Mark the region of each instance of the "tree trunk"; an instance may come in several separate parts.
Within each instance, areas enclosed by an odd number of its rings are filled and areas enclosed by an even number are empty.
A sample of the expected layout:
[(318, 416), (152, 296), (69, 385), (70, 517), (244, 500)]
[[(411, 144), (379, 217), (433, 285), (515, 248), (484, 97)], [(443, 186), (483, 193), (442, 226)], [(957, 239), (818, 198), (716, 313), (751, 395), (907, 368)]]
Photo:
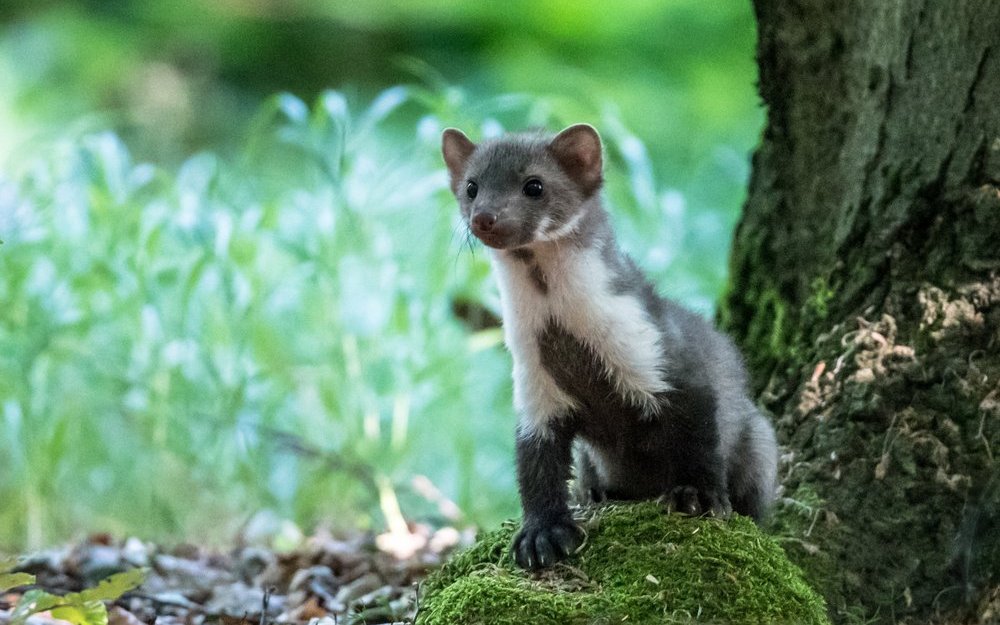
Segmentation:
[(731, 286), (719, 317), (746, 352), (763, 405), (773, 412), (785, 453), (782, 461), (783, 495), (773, 522), (791, 554), (821, 588), (837, 621), (852, 622), (859, 616), (882, 622), (1000, 622), (1000, 398), (1000, 3), (995, 0), (755, 0), (759, 34), (760, 91), (768, 110), (767, 128), (754, 158), (748, 201), (734, 243)]

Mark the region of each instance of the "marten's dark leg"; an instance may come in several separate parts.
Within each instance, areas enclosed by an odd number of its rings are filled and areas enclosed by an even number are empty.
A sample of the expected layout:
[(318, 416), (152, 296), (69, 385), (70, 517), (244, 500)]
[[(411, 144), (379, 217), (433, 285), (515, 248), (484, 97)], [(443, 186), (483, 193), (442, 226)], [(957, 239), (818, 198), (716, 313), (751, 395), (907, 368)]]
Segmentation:
[(725, 466), (719, 447), (719, 430), (716, 399), (710, 387), (689, 387), (672, 391), (666, 395), (666, 405), (664, 409), (668, 460), (670, 464), (669, 490), (664, 494), (669, 510), (692, 515), (727, 516), (731, 511), (727, 488)]
[(518, 481), (524, 517), (521, 529), (514, 538), (512, 552), (517, 564), (523, 568), (536, 569), (549, 566), (574, 552), (583, 541), (583, 533), (572, 519), (568, 506), (567, 482), (571, 471), (573, 430), (563, 422), (529, 432), (519, 426), (516, 445)]

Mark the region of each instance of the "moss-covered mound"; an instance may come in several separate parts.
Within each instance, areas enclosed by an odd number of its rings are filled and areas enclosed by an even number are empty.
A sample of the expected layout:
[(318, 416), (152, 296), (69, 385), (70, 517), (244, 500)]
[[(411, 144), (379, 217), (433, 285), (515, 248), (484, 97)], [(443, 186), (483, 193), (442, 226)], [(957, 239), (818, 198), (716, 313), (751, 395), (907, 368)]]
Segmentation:
[(559, 625), (615, 623), (654, 624), (712, 623), (738, 624), (791, 623), (805, 625), (828, 623), (823, 600), (806, 585), (799, 570), (787, 560), (781, 548), (747, 519), (739, 516), (726, 521), (667, 515), (656, 503), (613, 505), (588, 511), (581, 520), (589, 536), (583, 549), (567, 562), (536, 576), (519, 570), (507, 552), (517, 524), (509, 521), (499, 530), (483, 535), (474, 547), (458, 555), (425, 581), (421, 589), (416, 625), (510, 625), (527, 623)]

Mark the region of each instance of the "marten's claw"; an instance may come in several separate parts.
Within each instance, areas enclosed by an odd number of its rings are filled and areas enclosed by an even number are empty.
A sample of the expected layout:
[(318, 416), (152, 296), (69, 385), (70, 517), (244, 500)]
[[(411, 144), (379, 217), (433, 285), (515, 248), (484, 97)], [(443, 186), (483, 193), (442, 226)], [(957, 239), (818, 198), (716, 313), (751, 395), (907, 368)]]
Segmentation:
[(584, 541), (583, 531), (571, 520), (565, 519), (548, 525), (526, 521), (514, 539), (511, 550), (516, 563), (522, 568), (534, 570), (548, 567), (574, 553)]
[(724, 518), (731, 514), (731, 507), (727, 497), (712, 490), (700, 490), (692, 486), (679, 486), (674, 488), (666, 495), (662, 496), (659, 500), (666, 508), (669, 514), (675, 512), (692, 516), (704, 516)]

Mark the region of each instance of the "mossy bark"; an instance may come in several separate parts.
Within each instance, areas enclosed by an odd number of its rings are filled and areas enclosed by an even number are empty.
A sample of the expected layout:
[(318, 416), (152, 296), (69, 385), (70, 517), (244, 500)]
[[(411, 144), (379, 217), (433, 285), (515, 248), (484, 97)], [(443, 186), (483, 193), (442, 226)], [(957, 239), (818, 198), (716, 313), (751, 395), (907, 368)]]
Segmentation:
[(824, 592), (838, 621), (861, 617), (883, 622), (981, 622), (1000, 617), (1000, 488), (997, 457), (1000, 452), (1000, 3), (992, 1), (834, 0), (755, 0), (759, 37), (760, 92), (768, 110), (766, 131), (754, 158), (748, 201), (734, 244), (730, 288), (719, 317), (746, 352), (763, 405), (773, 412), (783, 447), (783, 497), (774, 520), (792, 554)]

